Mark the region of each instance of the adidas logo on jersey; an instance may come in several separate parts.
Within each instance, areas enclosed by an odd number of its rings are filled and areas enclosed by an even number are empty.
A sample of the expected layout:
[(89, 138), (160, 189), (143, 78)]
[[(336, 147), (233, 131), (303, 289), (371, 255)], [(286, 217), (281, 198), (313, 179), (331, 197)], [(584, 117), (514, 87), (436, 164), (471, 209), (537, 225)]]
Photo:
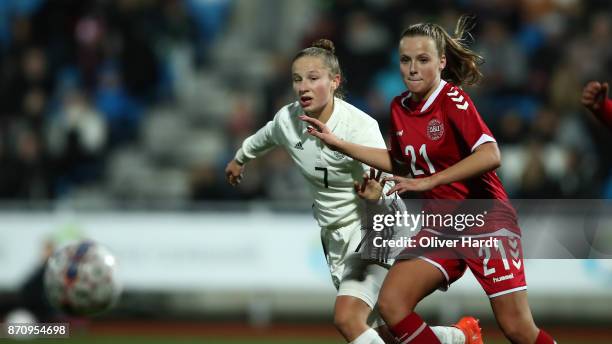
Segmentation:
[(303, 146), (301, 141), (297, 143), (294, 147), (296, 149), (300, 150), (304, 150)]
[(464, 98), (461, 94), (460, 96), (459, 93), (457, 89), (456, 89), (452, 92), (448, 92), (447, 94), (453, 102), (455, 102), (456, 107), (462, 110), (466, 110), (469, 104), (468, 103), (466, 99), (464, 102)]

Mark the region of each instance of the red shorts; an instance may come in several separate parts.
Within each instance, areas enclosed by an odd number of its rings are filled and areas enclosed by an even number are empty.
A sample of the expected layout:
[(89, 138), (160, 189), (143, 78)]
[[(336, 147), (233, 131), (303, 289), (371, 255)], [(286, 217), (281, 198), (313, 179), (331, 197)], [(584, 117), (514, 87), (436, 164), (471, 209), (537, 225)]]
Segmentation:
[[(523, 256), (520, 236), (505, 230), (498, 231), (489, 235), (480, 235), (471, 237), (470, 240), (456, 239), (454, 247), (450, 247), (453, 241), (446, 239), (432, 239), (441, 237), (424, 230), (414, 237), (414, 241), (417, 246), (416, 250), (410, 247), (403, 251), (396, 259), (406, 259), (418, 257), (430, 263), (439, 269), (446, 278), (447, 284), (439, 289), (447, 290), (449, 286), (463, 275), (467, 268), (469, 268), (489, 298), (527, 289), (524, 267)], [(437, 245), (432, 242), (437, 242), (442, 247), (430, 249)], [(423, 246), (427, 246), (431, 246), (426, 250), (421, 250)], [(486, 243), (493, 244), (489, 247)]]

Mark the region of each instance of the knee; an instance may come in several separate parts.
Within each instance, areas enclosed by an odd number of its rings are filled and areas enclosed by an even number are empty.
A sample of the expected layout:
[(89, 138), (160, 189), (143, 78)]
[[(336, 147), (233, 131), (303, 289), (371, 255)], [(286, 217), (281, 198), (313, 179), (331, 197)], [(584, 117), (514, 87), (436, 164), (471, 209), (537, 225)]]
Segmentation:
[(501, 328), (504, 335), (510, 342), (515, 343), (530, 343), (528, 338), (525, 332), (522, 332), (520, 327), (515, 325), (502, 325)]
[(409, 295), (400, 295), (400, 293), (382, 290), (379, 296), (377, 304), (378, 310), (380, 314), (387, 324), (393, 325), (398, 322), (412, 312), (416, 303)]
[(337, 310), (334, 314), (334, 324), (338, 331), (342, 333), (346, 337), (353, 337), (357, 334), (361, 332), (365, 328), (367, 328), (366, 319), (359, 315), (352, 312), (347, 311), (343, 310)]
[(383, 293), (382, 290), (378, 297), (377, 306), (378, 310), (381, 316), (385, 319), (389, 316), (396, 311), (397, 304), (394, 303), (390, 294), (388, 293)]

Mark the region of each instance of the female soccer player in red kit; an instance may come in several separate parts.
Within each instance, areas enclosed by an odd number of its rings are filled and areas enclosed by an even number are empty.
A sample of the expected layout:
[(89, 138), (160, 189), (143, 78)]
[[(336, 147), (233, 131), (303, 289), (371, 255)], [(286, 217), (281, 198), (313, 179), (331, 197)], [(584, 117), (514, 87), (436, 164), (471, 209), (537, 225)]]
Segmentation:
[[(429, 23), (412, 25), (402, 34), (399, 46), (401, 75), (409, 91), (395, 98), (391, 105), (392, 126), (390, 150), (371, 148), (340, 140), (332, 134), (324, 124), (312, 118), (301, 118), (310, 124), (309, 132), (332, 148), (371, 166), (397, 175), (389, 179), (397, 183), (389, 192), (421, 192), (424, 199), (492, 199), (503, 205), (496, 212), (503, 221), (503, 227), (488, 228), (485, 234), (478, 232), (479, 236), (500, 237), (506, 253), (512, 250), (512, 256), (507, 259), (498, 250), (490, 249), (487, 257), (476, 252), (453, 259), (429, 256), (412, 257), (400, 255), (386, 277), (379, 296), (378, 304), (381, 314), (400, 343), (439, 343), (430, 328), (414, 311), (417, 304), (436, 289), (446, 289), (469, 268), (488, 295), (496, 319), (505, 336), (513, 343), (555, 343), (549, 335), (536, 327), (527, 300), (526, 284), (520, 242), (520, 234), (514, 210), (507, 205), (508, 196), (494, 170), (500, 166), (500, 155), (496, 141), (469, 97), (459, 86), (477, 83), (482, 76), (478, 68), (483, 59), (466, 47), (461, 39), (467, 28), (468, 18), (463, 16), (458, 23), (454, 39), (439, 25)], [(421, 233), (433, 234), (424, 229)], [(410, 174), (412, 178), (400, 177)]]
[(608, 91), (609, 87), (608, 83), (602, 83), (595, 81), (591, 81), (584, 87), (581, 99), (582, 104), (604, 123), (609, 128), (612, 130), (612, 99), (608, 98)]

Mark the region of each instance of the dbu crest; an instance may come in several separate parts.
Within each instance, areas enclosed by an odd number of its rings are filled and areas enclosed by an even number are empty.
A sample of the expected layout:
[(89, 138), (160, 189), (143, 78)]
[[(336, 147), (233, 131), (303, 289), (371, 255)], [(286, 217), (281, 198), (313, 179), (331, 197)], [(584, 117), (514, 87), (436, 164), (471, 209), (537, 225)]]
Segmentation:
[(438, 140), (443, 136), (444, 132), (444, 126), (442, 122), (437, 119), (432, 119), (428, 124), (427, 126), (426, 133), (429, 139), (434, 141)]
[(335, 158), (336, 159), (340, 160), (344, 158), (345, 156), (345, 155), (337, 151), (333, 151), (333, 154)]

